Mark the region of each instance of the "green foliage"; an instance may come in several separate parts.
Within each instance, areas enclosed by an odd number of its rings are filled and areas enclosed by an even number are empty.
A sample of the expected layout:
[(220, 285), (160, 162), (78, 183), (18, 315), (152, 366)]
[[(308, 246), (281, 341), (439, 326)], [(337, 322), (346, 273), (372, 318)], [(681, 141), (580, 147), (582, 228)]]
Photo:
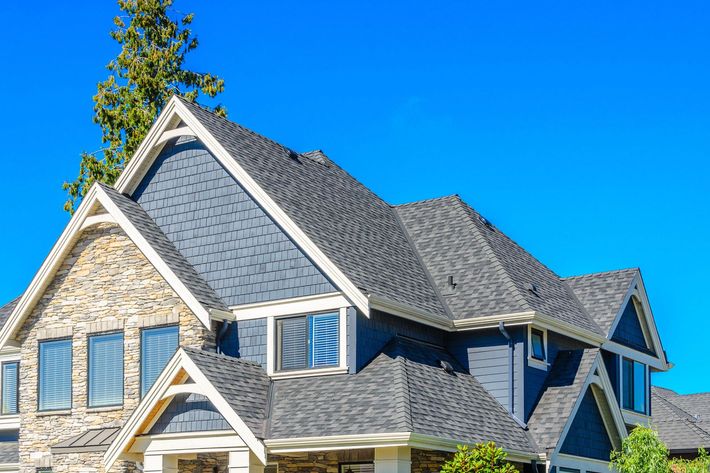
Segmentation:
[(459, 446), (453, 458), (447, 462), (442, 466), (441, 473), (516, 473), (517, 471), (513, 465), (505, 461), (507, 454), (500, 448), (496, 447), (494, 442), (476, 444), (473, 448), (466, 446)]
[(668, 458), (668, 450), (664, 443), (659, 439), (657, 432), (647, 427), (639, 426), (633, 429), (627, 438), (623, 440), (621, 450), (612, 452), (611, 457), (611, 466), (620, 473), (668, 473), (670, 470), (670, 464)]
[(698, 453), (698, 457), (692, 460), (682, 459), (671, 459), (671, 470), (675, 473), (706, 473), (710, 472), (710, 456), (705, 450), (701, 448)]
[[(187, 14), (176, 20), (170, 17), (173, 0), (117, 0), (123, 15), (114, 18), (115, 29), (109, 35), (122, 46), (120, 54), (106, 65), (110, 76), (98, 85), (98, 90), (94, 98), (94, 122), (101, 126), (103, 148), (95, 153), (82, 153), (79, 175), (75, 181), (63, 185), (69, 196), (63, 208), (72, 214), (81, 200), (95, 181), (113, 184), (134, 153), (157, 116), (173, 94), (179, 94), (194, 102), (201, 93), (213, 98), (224, 90), (224, 81), (218, 77), (208, 73), (198, 73), (184, 68), (185, 56), (199, 45), (188, 26), (193, 22), (193, 14)], [(219, 106), (214, 111), (226, 116), (225, 109)]]

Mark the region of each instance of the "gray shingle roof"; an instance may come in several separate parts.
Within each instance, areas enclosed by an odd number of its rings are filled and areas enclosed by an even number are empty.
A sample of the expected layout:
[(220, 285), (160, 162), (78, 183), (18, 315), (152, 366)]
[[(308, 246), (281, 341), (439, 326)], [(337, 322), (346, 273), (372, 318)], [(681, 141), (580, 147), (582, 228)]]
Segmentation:
[(326, 157), (321, 151), (300, 155), (273, 141), (188, 102), (184, 102), (187, 107), (238, 163), (341, 271), (365, 293), (383, 297), (447, 318), (446, 311), (432, 286), (415, 252), (409, 244), (392, 207)]
[(580, 301), (606, 336), (609, 336), (609, 330), (620, 310), (633, 280), (639, 273), (638, 268), (632, 268), (564, 278), (565, 282), (570, 286)]
[[(357, 374), (282, 380), (274, 381), (269, 432), (269, 438), (286, 438), (331, 435), (395, 432), (411, 432), (471, 443), (492, 440), (504, 448), (535, 453), (536, 448), (528, 435), (474, 377), (467, 373), (448, 352), (441, 348), (397, 336), (375, 359)], [(455, 367), (455, 374), (448, 374), (439, 365), (441, 359)]]
[(0, 330), (2, 329), (22, 296), (18, 296), (18, 297), (11, 301), (0, 307)]
[[(597, 333), (602, 333), (569, 288), (557, 275), (496, 228), (457, 196), (450, 196), (397, 206), (397, 210), (416, 247), (455, 318), (466, 318), (526, 311), (536, 311)], [(451, 289), (446, 280), (452, 275), (457, 288)], [(535, 287), (534, 292), (528, 289), (529, 283)]]
[(555, 448), (560, 440), (563, 429), (571, 414), (577, 399), (583, 394), (582, 389), (595, 360), (599, 355), (599, 348), (587, 348), (589, 349), (559, 351), (546, 381), (539, 400), (533, 411), (528, 423), (529, 430), (540, 449), (549, 451)]
[(251, 430), (257, 438), (264, 438), (265, 419), (268, 402), (270, 381), (268, 376), (259, 364), (246, 360), (189, 348), (182, 348), (190, 358)]
[(694, 453), (701, 447), (706, 449), (710, 448), (710, 393), (703, 393), (687, 395), (681, 395), (671, 390), (658, 387), (652, 387), (652, 426), (658, 431), (659, 436), (672, 452), (681, 453), (685, 452)]
[(181, 281), (204, 307), (222, 310), (228, 310), (227, 306), (189, 263), (184, 258), (140, 205), (129, 198), (119, 193), (113, 188), (100, 184), (109, 197), (131, 222)]
[(19, 441), (0, 441), (0, 464), (13, 464), (19, 462)]
[(91, 429), (71, 437), (52, 446), (52, 453), (58, 453), (96, 452), (106, 451), (120, 431), (120, 427), (112, 427), (108, 428)]

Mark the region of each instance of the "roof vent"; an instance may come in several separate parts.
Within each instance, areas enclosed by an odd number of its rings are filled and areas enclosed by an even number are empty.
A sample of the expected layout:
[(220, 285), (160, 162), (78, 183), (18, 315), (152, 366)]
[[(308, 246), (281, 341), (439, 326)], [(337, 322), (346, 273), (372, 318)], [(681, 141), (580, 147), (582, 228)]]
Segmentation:
[(481, 215), (479, 213), (478, 217), (479, 221), (485, 225), (488, 228), (492, 230), (494, 229), (494, 228), (491, 222), (487, 219)]
[(527, 282), (526, 284), (525, 282), (524, 288), (530, 292), (538, 296), (539, 296), (537, 289), (537, 288), (533, 283)]
[(454, 372), (453, 366), (448, 361), (444, 360), (440, 360), (439, 363), (440, 367), (447, 373), (449, 374), (453, 374)]
[(453, 289), (455, 289), (457, 285), (458, 284), (454, 281), (454, 277), (453, 275), (449, 275), (447, 279), (448, 285)]

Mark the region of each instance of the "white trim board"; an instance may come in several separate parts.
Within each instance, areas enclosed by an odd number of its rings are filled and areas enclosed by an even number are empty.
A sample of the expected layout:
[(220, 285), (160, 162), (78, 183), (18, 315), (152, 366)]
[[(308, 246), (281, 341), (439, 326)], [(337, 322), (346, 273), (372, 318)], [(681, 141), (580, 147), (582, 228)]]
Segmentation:
[[(145, 238), (116, 205), (98, 184), (94, 184), (90, 189), (72, 218), (30, 284), (0, 332), (0, 347), (4, 347), (18, 329), (25, 318), (29, 314), (53, 279), (56, 272), (79, 238), (86, 222), (99, 223), (99, 220), (89, 220), (91, 211), (99, 204), (122, 229), (164, 279), (185, 303), (205, 327), (210, 328), (210, 319), (234, 318), (232, 314), (204, 307), (152, 247)], [(105, 214), (101, 216), (100, 222), (110, 221)]]
[(369, 308), (366, 297), (295, 223), (256, 182), (226, 150), (219, 142), (187, 108), (177, 97), (173, 96), (168, 103), (143, 142), (116, 183), (116, 189), (122, 193), (131, 193), (142, 179), (157, 155), (154, 148), (161, 147), (160, 138), (168, 131), (182, 121), (185, 125), (229, 173), (276, 223), (316, 265), (346, 296), (364, 315), (369, 315)]
[[(239, 438), (259, 460), (262, 464), (266, 464), (266, 448), (201, 371), (194, 363), (187, 353), (181, 348), (176, 352), (154, 384), (130, 416), (104, 455), (104, 466), (108, 472), (116, 461), (123, 456), (135, 454), (142, 444), (137, 444), (137, 438), (148, 431), (152, 422), (159, 412), (154, 412), (160, 402), (169, 403), (169, 393), (178, 393), (180, 389), (171, 387), (190, 378), (193, 382), (182, 390), (189, 390), (198, 385), (200, 393), (205, 395), (229, 424)], [(190, 452), (190, 441), (205, 434), (198, 432), (182, 434), (178, 436), (184, 441), (178, 443), (166, 442), (165, 448), (179, 448), (183, 452)], [(194, 444), (194, 453), (201, 448), (218, 448), (213, 444), (201, 444)], [(172, 439), (176, 436), (154, 436), (159, 439)], [(227, 436), (225, 441), (234, 443), (234, 436)]]

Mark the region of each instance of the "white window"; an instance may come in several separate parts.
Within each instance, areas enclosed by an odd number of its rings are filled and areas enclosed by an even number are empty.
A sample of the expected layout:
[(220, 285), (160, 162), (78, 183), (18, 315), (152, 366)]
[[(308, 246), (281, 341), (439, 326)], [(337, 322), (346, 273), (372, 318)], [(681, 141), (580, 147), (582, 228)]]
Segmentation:
[(529, 366), (544, 370), (548, 370), (547, 355), (547, 330), (531, 326), (528, 326), (528, 362)]
[(344, 463), (340, 465), (340, 473), (374, 473), (374, 462), (360, 462), (358, 463)]
[(277, 350), (277, 371), (299, 370), (319, 368), (337, 367), (340, 363), (339, 357), (340, 353), (339, 312), (307, 315), (277, 319), (276, 324)]

